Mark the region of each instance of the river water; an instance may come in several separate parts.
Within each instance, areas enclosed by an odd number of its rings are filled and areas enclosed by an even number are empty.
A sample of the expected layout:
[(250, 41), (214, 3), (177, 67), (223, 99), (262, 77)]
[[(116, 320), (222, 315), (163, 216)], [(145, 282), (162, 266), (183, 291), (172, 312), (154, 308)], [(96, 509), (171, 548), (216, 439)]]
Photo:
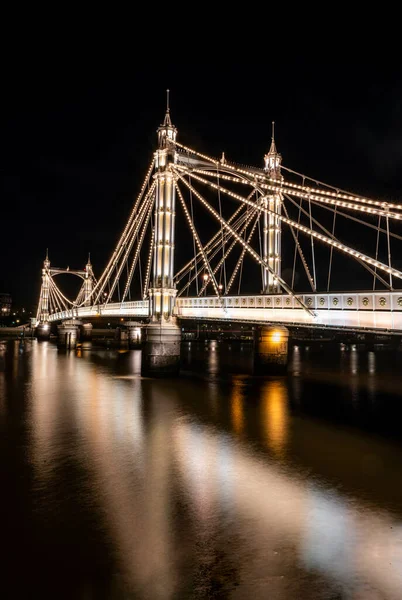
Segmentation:
[(88, 343), (76, 351), (61, 352), (50, 342), (8, 340), (0, 343), (0, 443), (2, 572), (0, 598), (162, 599), (367, 600), (402, 599), (402, 353), (391, 349), (309, 345), (291, 348), (288, 375), (268, 378), (253, 377), (251, 345), (217, 342), (183, 343), (182, 377), (174, 379), (141, 378), (141, 351), (98, 348)]

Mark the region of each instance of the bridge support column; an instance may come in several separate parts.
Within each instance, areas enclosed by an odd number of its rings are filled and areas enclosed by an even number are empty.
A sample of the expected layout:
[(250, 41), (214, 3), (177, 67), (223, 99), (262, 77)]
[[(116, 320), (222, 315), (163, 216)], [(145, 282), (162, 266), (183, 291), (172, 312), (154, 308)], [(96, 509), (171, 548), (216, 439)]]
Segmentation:
[(41, 322), (37, 325), (35, 333), (37, 339), (42, 341), (43, 340), (49, 340), (51, 331), (51, 327), (49, 322)]
[(254, 374), (259, 375), (265, 375), (282, 374), (286, 372), (288, 359), (288, 348), (289, 330), (282, 326), (260, 326), (255, 330), (254, 339)]
[(173, 318), (166, 322), (161, 321), (152, 322), (144, 327), (144, 339), (142, 353), (142, 374), (148, 376), (174, 376), (179, 374), (180, 363), (181, 329)]
[(92, 333), (93, 325), (90, 323), (83, 323), (80, 327), (80, 340), (83, 341), (88, 341), (92, 339)]
[(141, 324), (137, 322), (133, 321), (128, 321), (123, 324), (128, 333), (128, 342), (130, 348), (137, 348), (141, 347)]
[(115, 339), (121, 347), (125, 347), (126, 348), (128, 344), (128, 330), (121, 325), (116, 328), (115, 335)]
[(73, 319), (71, 320), (65, 321), (60, 325), (58, 325), (58, 339), (57, 343), (58, 347), (63, 348), (67, 348), (71, 349), (76, 347), (77, 342), (79, 333), (79, 327), (82, 323), (78, 320)]

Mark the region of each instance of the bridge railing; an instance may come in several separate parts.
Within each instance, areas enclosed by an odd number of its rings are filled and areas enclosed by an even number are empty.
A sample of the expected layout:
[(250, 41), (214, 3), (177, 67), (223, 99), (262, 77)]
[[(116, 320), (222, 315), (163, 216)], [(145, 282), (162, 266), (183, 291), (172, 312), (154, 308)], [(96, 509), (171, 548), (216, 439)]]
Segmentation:
[[(194, 297), (180, 298), (176, 300), (175, 313), (177, 317), (210, 318), (230, 320), (273, 321), (280, 323), (305, 324), (320, 326), (333, 326), (402, 331), (402, 290), (394, 292), (372, 292), (313, 294), (303, 294), (296, 297), (285, 295), (226, 296), (220, 299), (216, 297)], [(97, 317), (95, 316), (149, 317), (149, 300), (144, 300), (76, 308), (51, 314), (49, 320), (55, 322), (74, 318)], [(297, 298), (314, 313), (311, 314), (300, 305)]]
[(395, 292), (374, 292), (315, 294), (298, 295), (294, 297), (287, 295), (266, 295), (221, 297), (221, 299), (214, 297), (180, 298), (176, 299), (176, 307), (180, 309), (190, 307), (195, 309), (202, 308), (223, 306), (227, 308), (249, 308), (272, 309), (296, 309), (302, 311), (303, 309), (297, 299), (301, 300), (307, 307), (313, 310), (331, 310), (402, 311), (402, 290)]
[(275, 322), (284, 324), (346, 327), (393, 331), (402, 331), (402, 290), (395, 292), (365, 292), (353, 293), (309, 294), (296, 296), (312, 311), (313, 315), (305, 310), (293, 296), (285, 295), (235, 296), (220, 299), (208, 297), (186, 298), (178, 298), (176, 304), (176, 313), (178, 317), (234, 320), (260, 321)]
[(87, 317), (106, 316), (126, 316), (149, 317), (149, 300), (143, 301), (136, 301), (102, 304), (86, 307), (73, 308), (69, 310), (52, 313), (49, 317), (50, 322)]

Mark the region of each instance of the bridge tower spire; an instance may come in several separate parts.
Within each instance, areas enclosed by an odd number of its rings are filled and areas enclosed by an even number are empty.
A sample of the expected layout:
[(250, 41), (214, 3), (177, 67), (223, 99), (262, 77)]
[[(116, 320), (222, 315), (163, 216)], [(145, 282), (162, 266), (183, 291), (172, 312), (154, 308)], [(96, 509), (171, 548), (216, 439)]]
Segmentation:
[(46, 251), (46, 256), (43, 264), (42, 273), (42, 283), (40, 296), (38, 316), (40, 322), (48, 322), (49, 316), (49, 305), (50, 275), (49, 271), (50, 267), (50, 263), (48, 255), (48, 248)]
[[(263, 206), (271, 212), (264, 212), (263, 243), (264, 261), (267, 261), (273, 272), (272, 274), (268, 269), (264, 269), (263, 276), (263, 293), (267, 294), (272, 293), (277, 294), (282, 291), (277, 278), (281, 276), (281, 222), (280, 218), (282, 207), (282, 195), (279, 191), (265, 196), (263, 202)], [(271, 145), (269, 151), (264, 157), (264, 169), (267, 173), (269, 177), (277, 182), (282, 183), (283, 179), (281, 172), (281, 163), (282, 157), (277, 151), (275, 140), (275, 123), (273, 120), (272, 125)]]
[(158, 147), (155, 153), (155, 170), (154, 177), (156, 181), (155, 198), (154, 229), (154, 239), (152, 284), (149, 289), (150, 312), (151, 320), (148, 326), (144, 328), (145, 338), (142, 355), (142, 372), (146, 375), (178, 374), (180, 362), (180, 352), (181, 330), (178, 326), (174, 314), (175, 303), (177, 291), (173, 280), (174, 276), (175, 228), (175, 182), (171, 167), (177, 160), (175, 144), (177, 131), (171, 120), (169, 102), (169, 90), (167, 90), (167, 104), (164, 120), (157, 130), (158, 140)]
[(90, 252), (88, 256), (88, 261), (85, 268), (84, 291), (84, 306), (91, 306), (92, 302), (91, 296), (93, 288), (93, 282), (94, 276), (90, 259)]
[(149, 290), (151, 305), (151, 314), (154, 321), (162, 319), (170, 320), (172, 316), (175, 302), (176, 291), (173, 281), (175, 234), (175, 187), (173, 175), (169, 166), (176, 162), (176, 153), (174, 144), (178, 130), (172, 125), (169, 104), (169, 90), (167, 90), (167, 106), (164, 121), (157, 130), (158, 138), (158, 148), (155, 154), (155, 172), (154, 176), (156, 180), (155, 221), (155, 237), (152, 286)]
[(49, 339), (50, 335), (49, 312), (50, 279), (50, 263), (48, 255), (48, 249), (46, 249), (46, 256), (43, 263), (42, 274), (42, 282), (36, 318), (36, 332), (37, 338), (45, 340)]

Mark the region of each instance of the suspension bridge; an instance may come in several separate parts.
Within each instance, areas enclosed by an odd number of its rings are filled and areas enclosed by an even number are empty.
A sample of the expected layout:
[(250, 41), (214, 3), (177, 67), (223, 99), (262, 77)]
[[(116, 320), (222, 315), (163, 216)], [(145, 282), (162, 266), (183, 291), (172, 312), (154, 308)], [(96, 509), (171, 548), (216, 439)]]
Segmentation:
[[(402, 298), (400, 261), (402, 236), (400, 225), (402, 205), (359, 195), (324, 183), (287, 167), (277, 151), (273, 126), (270, 148), (261, 161), (261, 167), (243, 165), (225, 157), (215, 158), (180, 143), (177, 139), (177, 129), (172, 123), (168, 101), (164, 120), (157, 130), (157, 145), (140, 190), (118, 242), (100, 277), (96, 279), (89, 258), (84, 270), (53, 268), (47, 254), (42, 271), (42, 282), (35, 325), (39, 339), (49, 334), (51, 323), (58, 322), (61, 336), (72, 335), (83, 319), (101, 316), (142, 320), (145, 343), (143, 354), (145, 370), (169, 372), (177, 367), (181, 332), (180, 321), (184, 319), (252, 322), (259, 326), (261, 354), (272, 355), (274, 339), (287, 339), (286, 327), (295, 326), (393, 333), (402, 333)], [(77, 296), (70, 300), (56, 282), (57, 277), (69, 273), (83, 280)], [(273, 353), (286, 355), (286, 342)]]

